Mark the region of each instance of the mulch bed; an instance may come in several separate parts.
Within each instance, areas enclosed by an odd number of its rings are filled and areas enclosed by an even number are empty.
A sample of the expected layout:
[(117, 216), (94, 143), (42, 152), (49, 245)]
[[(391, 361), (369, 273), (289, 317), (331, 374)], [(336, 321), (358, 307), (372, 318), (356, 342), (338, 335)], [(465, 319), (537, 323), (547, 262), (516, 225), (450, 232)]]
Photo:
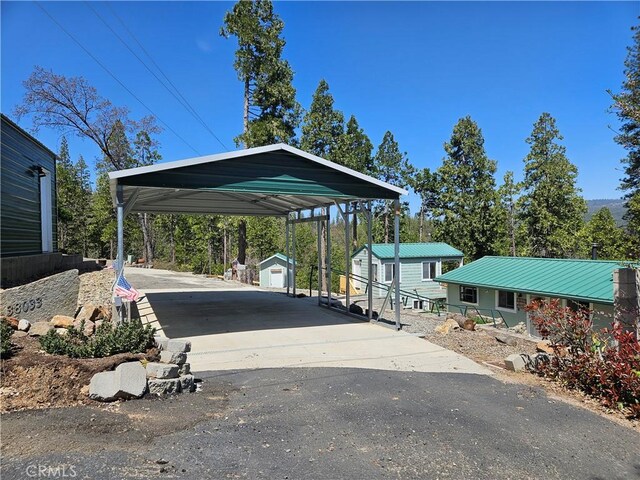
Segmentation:
[(47, 354), (41, 350), (39, 342), (36, 338), (26, 336), (12, 339), (15, 348), (12, 357), (3, 360), (0, 372), (0, 412), (19, 410), (69, 406), (92, 403), (88, 396), (88, 386), (93, 375), (100, 372), (112, 370), (123, 362), (154, 358), (157, 354), (157, 350), (153, 349), (144, 354), (123, 353), (103, 358), (75, 359), (64, 356)]

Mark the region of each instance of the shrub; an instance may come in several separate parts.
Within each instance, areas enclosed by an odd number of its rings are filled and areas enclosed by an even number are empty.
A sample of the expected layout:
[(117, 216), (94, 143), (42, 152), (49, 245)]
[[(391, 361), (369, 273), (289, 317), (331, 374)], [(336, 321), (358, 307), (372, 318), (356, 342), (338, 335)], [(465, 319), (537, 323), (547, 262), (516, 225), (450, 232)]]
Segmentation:
[(65, 355), (76, 358), (104, 357), (120, 353), (137, 353), (144, 352), (153, 345), (153, 337), (155, 333), (155, 329), (148, 325), (144, 326), (138, 318), (116, 324), (105, 322), (98, 327), (92, 337), (88, 337), (83, 333), (84, 323), (78, 328), (68, 327), (66, 335), (60, 335), (54, 330), (49, 331), (46, 335), (40, 337), (40, 344), (46, 352), (52, 354)]
[(11, 336), (12, 336), (14, 332), (13, 328), (4, 320), (0, 322), (0, 358), (6, 358), (10, 356), (12, 352)]
[(555, 354), (551, 360), (540, 365), (539, 374), (559, 380), (570, 388), (578, 389), (600, 400), (605, 406), (623, 411), (631, 418), (640, 418), (640, 345), (633, 332), (629, 331), (620, 323), (614, 323), (611, 328), (594, 331), (591, 319), (592, 312), (585, 310), (575, 312), (568, 308), (562, 308), (557, 300), (547, 303), (533, 302), (527, 308), (537, 329), (543, 337), (549, 339)]

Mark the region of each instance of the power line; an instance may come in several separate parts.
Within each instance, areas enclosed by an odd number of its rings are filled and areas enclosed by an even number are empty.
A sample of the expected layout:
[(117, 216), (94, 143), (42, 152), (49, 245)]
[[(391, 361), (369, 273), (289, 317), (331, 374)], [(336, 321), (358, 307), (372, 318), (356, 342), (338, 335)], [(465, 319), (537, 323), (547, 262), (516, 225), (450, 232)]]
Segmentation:
[(41, 5), (39, 1), (35, 1), (36, 5), (68, 36), (86, 53), (122, 87), (153, 115), (170, 131), (186, 145), (194, 151), (198, 155), (202, 154), (188, 142), (164, 121), (134, 93), (114, 74), (78, 40)]
[[(130, 36), (140, 48), (168, 83), (174, 89), (176, 94), (183, 100), (182, 104), (223, 147), (227, 150), (230, 150), (228, 148), (212, 130), (186, 98), (182, 94), (176, 86), (164, 72), (151, 55), (128, 27), (122, 19), (112, 7), (108, 1), (107, 6), (111, 12)], [(145, 66), (150, 71), (151, 71), (147, 65), (134, 53), (134, 54)], [(131, 49), (125, 44), (130, 51)], [(162, 84), (167, 88), (166, 85)], [(156, 78), (158, 77), (154, 74)]]

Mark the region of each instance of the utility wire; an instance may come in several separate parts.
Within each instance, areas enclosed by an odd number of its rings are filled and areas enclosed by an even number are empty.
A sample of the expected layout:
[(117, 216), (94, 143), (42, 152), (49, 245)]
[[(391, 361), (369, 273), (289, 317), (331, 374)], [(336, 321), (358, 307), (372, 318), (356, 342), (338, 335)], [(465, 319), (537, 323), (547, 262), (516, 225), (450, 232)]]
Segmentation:
[(39, 1), (35, 1), (36, 5), (68, 36), (86, 53), (122, 87), (153, 115), (170, 131), (186, 145), (194, 151), (197, 155), (201, 156), (201, 153), (188, 142), (164, 121), (134, 93), (114, 74), (78, 40), (42, 6)]
[[(195, 109), (170, 79), (135, 35), (128, 27), (122, 19), (113, 8), (110, 2), (106, 4), (112, 14), (119, 22), (129, 35), (134, 41), (164, 78), (170, 86), (174, 89), (176, 94), (183, 100), (183, 105), (221, 145), (225, 150), (229, 150), (228, 148), (212, 130)], [(145, 63), (145, 67), (149, 70), (149, 68)], [(138, 58), (138, 55), (133, 54)]]

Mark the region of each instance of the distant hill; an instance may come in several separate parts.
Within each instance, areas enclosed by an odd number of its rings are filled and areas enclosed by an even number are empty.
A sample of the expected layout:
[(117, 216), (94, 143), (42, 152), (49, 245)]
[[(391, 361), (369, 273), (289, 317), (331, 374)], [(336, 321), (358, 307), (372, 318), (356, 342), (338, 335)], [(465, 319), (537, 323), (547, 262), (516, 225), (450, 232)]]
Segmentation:
[(596, 199), (594, 200), (587, 200), (587, 212), (585, 216), (585, 221), (589, 220), (595, 212), (604, 207), (607, 207), (611, 212), (618, 225), (624, 225), (625, 223), (622, 217), (625, 214), (626, 210), (624, 206), (624, 200), (620, 199)]

